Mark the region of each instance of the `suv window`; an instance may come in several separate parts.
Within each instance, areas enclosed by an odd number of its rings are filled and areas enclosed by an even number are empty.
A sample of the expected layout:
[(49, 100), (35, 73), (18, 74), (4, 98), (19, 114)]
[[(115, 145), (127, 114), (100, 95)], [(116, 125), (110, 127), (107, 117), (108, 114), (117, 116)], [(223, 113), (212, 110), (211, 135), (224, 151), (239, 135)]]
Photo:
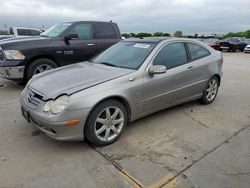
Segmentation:
[(179, 42), (177, 43), (172, 43), (165, 46), (159, 51), (155, 58), (153, 62), (154, 65), (164, 65), (169, 69), (185, 64), (188, 62), (187, 57), (187, 55), (184, 43)]
[(17, 31), (18, 35), (23, 36), (30, 36), (31, 35), (30, 30), (26, 29), (17, 29)]
[(112, 39), (113, 38), (117, 38), (117, 36), (114, 28), (111, 24), (97, 23), (99, 24), (95, 24), (95, 37), (98, 39), (108, 38)]
[(196, 60), (207, 56), (210, 55), (210, 52), (202, 47), (196, 44), (191, 43), (187, 43), (188, 45), (189, 50), (191, 58), (191, 60)]
[(92, 29), (91, 24), (78, 24), (76, 25), (71, 29), (70, 34), (76, 33), (80, 39), (91, 39), (92, 37)]

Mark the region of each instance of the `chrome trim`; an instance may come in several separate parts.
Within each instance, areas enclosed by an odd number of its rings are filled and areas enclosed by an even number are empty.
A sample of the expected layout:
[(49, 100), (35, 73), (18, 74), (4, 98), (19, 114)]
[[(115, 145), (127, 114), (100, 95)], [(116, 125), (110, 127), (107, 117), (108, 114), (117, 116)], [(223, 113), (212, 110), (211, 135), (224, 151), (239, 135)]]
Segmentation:
[(8, 79), (22, 79), (24, 75), (24, 71), (25, 67), (23, 66), (17, 66), (15, 67), (0, 67), (0, 77)]

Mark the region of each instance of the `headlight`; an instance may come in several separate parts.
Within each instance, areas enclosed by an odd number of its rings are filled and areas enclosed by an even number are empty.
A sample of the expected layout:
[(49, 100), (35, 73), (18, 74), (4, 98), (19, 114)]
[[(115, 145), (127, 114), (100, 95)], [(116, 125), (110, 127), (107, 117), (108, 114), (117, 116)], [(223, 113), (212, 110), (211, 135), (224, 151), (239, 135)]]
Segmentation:
[(25, 57), (20, 51), (16, 50), (4, 50), (4, 54), (6, 59), (13, 60), (21, 60), (25, 59)]
[(61, 112), (68, 106), (69, 96), (65, 95), (64, 95), (60, 97), (55, 100), (56, 101), (51, 100), (46, 102), (43, 107), (43, 111), (46, 112), (50, 111), (54, 114), (57, 114)]

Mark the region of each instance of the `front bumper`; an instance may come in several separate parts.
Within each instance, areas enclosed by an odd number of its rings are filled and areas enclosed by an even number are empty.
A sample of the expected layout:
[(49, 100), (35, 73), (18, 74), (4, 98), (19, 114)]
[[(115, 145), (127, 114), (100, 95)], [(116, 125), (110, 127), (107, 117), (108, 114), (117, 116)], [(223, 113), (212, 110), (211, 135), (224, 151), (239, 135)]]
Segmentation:
[(244, 51), (246, 53), (250, 52), (250, 48), (245, 48)]
[(15, 66), (13, 67), (0, 67), (0, 77), (8, 79), (22, 79), (24, 77), (24, 73), (25, 67), (23, 66)]
[[(25, 99), (25, 95), (23, 91), (20, 97), (20, 102), (22, 110), (22, 113), (24, 110), (27, 116), (28, 113), (28, 117), (31, 123), (40, 130), (48, 136), (56, 140), (69, 141), (77, 141), (84, 140), (84, 127), (89, 113), (91, 109), (90, 108), (74, 110), (70, 111), (65, 110), (65, 111), (56, 115), (54, 115), (50, 113), (44, 113), (42, 110), (43, 103), (39, 106), (37, 108), (31, 107)], [(68, 126), (66, 125), (68, 121), (73, 120), (77, 120), (75, 119), (80, 119), (80, 123), (74, 126)]]

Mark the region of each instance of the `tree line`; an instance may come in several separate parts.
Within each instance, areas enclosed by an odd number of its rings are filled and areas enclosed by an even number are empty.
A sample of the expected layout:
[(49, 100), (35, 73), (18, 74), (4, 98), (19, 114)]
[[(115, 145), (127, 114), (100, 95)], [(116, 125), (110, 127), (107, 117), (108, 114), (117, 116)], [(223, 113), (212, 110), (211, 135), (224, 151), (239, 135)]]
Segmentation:
[(222, 38), (235, 37), (241, 37), (250, 38), (250, 30), (248, 30), (244, 32), (231, 32), (223, 36), (225, 37)]
[[(136, 38), (151, 37), (171, 37), (172, 35), (170, 33), (158, 32), (150, 33), (144, 32), (141, 32), (137, 33), (122, 33), (122, 36), (126, 38)], [(177, 37), (182, 37), (183, 35), (181, 31), (176, 31), (178, 32), (175, 32), (173, 36)], [(179, 36), (176, 36), (177, 35)]]
[[(152, 37), (172, 37), (172, 35), (169, 33), (160, 32), (150, 33), (144, 32), (141, 32), (137, 33), (123, 33), (122, 36), (126, 38), (135, 38)], [(222, 38), (235, 37), (241, 37), (250, 38), (250, 30), (248, 30), (244, 32), (231, 32), (227, 34), (226, 34), (221, 38), (222, 37), (218, 37), (222, 39)], [(193, 35), (185, 35), (181, 32), (183, 31), (177, 31), (173, 34), (173, 37), (178, 37), (195, 38), (207, 38), (207, 36), (199, 36), (197, 33)]]

